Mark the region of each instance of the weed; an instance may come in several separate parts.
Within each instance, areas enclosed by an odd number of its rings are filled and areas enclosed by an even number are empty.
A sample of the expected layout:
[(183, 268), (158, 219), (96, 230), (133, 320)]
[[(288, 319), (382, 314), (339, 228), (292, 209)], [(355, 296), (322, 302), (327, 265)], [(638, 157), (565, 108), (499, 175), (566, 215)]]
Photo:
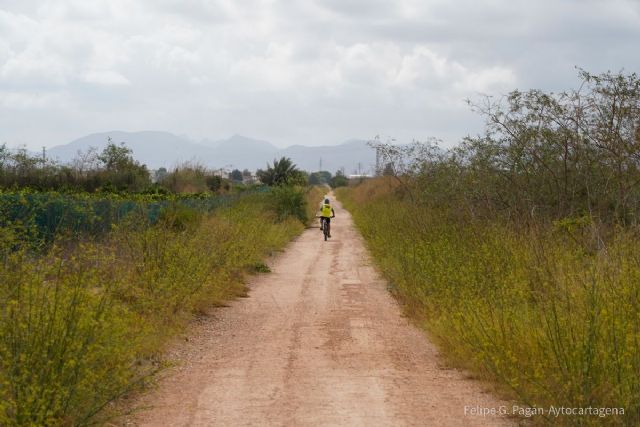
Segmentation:
[(568, 417), (550, 420), (541, 418), (536, 421), (577, 425), (615, 424), (637, 425), (640, 421), (640, 294), (637, 283), (640, 278), (640, 259), (637, 235), (630, 230), (619, 230), (609, 242), (606, 251), (585, 251), (580, 234), (589, 224), (581, 218), (519, 230), (498, 221), (459, 221), (445, 212), (404, 200), (385, 181), (373, 180), (351, 189), (339, 189), (339, 197), (351, 212), (381, 270), (393, 284), (393, 288), (408, 313), (419, 319), (453, 362), (507, 386), (512, 397), (531, 406), (599, 407), (625, 408), (623, 417)]
[(271, 271), (270, 267), (266, 264), (262, 262), (256, 262), (253, 267), (253, 271), (259, 273), (270, 273)]
[(248, 192), (231, 204), (219, 207), (212, 215), (196, 214), (187, 207), (179, 206), (163, 212), (159, 221), (151, 222), (144, 210), (135, 210), (112, 228), (102, 239), (83, 239), (74, 234), (67, 236), (58, 233), (48, 248), (39, 252), (23, 244), (37, 224), (5, 222), (0, 229), (0, 394), (0, 425), (80, 425), (100, 423), (110, 416), (110, 403), (133, 390), (144, 386), (147, 378), (163, 366), (158, 362), (165, 342), (184, 328), (196, 313), (221, 304), (230, 298), (246, 295), (243, 274), (262, 264), (263, 257), (283, 247), (292, 238), (303, 230), (303, 224), (291, 215), (283, 216), (275, 208), (269, 193), (252, 193)]

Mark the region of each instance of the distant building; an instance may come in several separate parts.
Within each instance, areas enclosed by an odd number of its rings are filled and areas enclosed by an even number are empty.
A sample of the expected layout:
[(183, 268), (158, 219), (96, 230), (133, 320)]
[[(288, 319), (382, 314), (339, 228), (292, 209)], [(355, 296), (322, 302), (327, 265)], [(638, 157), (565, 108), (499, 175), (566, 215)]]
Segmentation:
[(351, 174), (346, 177), (349, 179), (360, 179), (371, 178), (372, 176), (368, 174)]
[(165, 167), (161, 167), (161, 168), (154, 170), (149, 170), (149, 172), (152, 183), (156, 183), (160, 182), (168, 175), (168, 171)]
[(220, 178), (225, 179), (230, 179), (230, 175), (231, 171), (227, 169), (220, 168), (215, 170), (215, 174), (219, 176)]
[(249, 185), (256, 184), (260, 182), (258, 177), (254, 174), (249, 174), (251, 175), (245, 175), (244, 174), (242, 183)]

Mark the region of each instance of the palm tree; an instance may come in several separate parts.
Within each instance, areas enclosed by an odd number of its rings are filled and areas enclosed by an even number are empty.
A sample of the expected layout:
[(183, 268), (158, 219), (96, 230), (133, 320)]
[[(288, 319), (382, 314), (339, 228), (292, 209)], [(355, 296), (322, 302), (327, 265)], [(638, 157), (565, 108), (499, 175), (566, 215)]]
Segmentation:
[(283, 157), (279, 160), (274, 159), (273, 166), (267, 164), (267, 170), (258, 170), (257, 174), (261, 182), (269, 186), (286, 185), (290, 183), (300, 172), (290, 158)]

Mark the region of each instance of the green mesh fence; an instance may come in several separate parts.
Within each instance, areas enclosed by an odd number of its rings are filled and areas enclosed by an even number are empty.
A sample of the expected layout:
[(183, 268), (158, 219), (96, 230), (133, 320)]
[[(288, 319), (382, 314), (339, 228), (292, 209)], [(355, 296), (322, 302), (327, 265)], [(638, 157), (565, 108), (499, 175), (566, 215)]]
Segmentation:
[(109, 231), (113, 225), (119, 223), (134, 212), (149, 224), (157, 223), (164, 209), (176, 205), (190, 208), (200, 212), (207, 213), (224, 206), (228, 206), (238, 199), (247, 195), (269, 190), (261, 188), (232, 195), (189, 195), (159, 196), (133, 195), (129, 198), (116, 195), (86, 194), (67, 194), (51, 192), (0, 192), (0, 227), (23, 224), (35, 227), (37, 235), (47, 241), (51, 241), (57, 234), (66, 233), (100, 235)]

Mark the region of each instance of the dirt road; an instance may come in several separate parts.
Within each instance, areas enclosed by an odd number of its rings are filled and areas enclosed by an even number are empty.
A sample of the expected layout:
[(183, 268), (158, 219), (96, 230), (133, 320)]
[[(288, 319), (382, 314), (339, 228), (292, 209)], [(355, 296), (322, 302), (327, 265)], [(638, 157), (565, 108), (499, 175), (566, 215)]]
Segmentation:
[(215, 317), (198, 326), (181, 357), (181, 366), (170, 371), (157, 390), (144, 397), (142, 403), (152, 407), (137, 416), (133, 424), (145, 426), (277, 425), (298, 426), (334, 425), (355, 426), (408, 425), (432, 426), (457, 425), (509, 425), (510, 421), (501, 417), (464, 414), (477, 408), (497, 408), (506, 404), (487, 394), (477, 382), (467, 379), (463, 373), (441, 367), (436, 350), (423, 333), (403, 318), (397, 304), (387, 292), (385, 283), (371, 266), (361, 238), (355, 229), (349, 214), (336, 202), (336, 217), (332, 224), (333, 239), (325, 243), (318, 228), (308, 229), (272, 263), (272, 273), (253, 277), (250, 297), (236, 301), (230, 307), (217, 310)]

